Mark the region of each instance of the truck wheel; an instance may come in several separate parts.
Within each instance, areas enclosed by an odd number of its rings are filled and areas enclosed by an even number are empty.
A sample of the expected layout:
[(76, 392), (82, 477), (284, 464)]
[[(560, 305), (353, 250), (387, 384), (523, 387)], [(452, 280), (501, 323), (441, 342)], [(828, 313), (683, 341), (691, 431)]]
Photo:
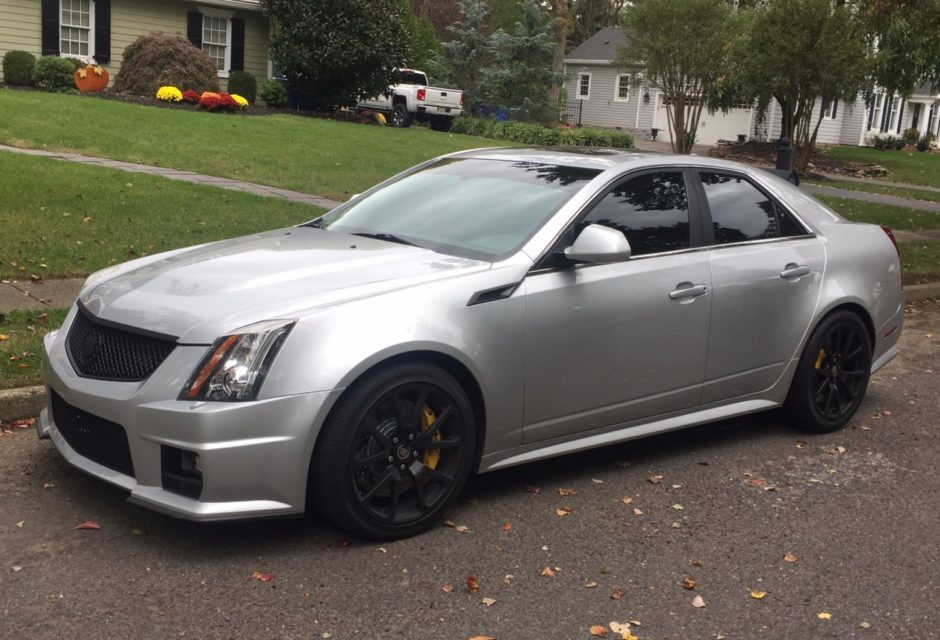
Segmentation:
[(442, 132), (449, 132), (453, 123), (453, 118), (446, 116), (434, 115), (430, 117), (430, 125), (432, 130)]
[(407, 110), (407, 106), (405, 102), (401, 101), (394, 104), (391, 114), (390, 122), (392, 126), (401, 128), (410, 127), (412, 119), (412, 114)]

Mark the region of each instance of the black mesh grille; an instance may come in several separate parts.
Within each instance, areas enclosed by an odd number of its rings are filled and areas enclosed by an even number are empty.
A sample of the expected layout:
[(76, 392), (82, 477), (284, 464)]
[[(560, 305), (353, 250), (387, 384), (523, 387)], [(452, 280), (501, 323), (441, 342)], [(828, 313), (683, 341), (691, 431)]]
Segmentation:
[(80, 308), (69, 331), (67, 343), (70, 359), (77, 372), (84, 377), (126, 381), (139, 381), (148, 378), (175, 348), (175, 341), (140, 334), (99, 323), (84, 308)]
[(53, 421), (58, 430), (72, 448), (81, 455), (109, 468), (129, 476), (135, 476), (126, 433), (122, 426), (77, 408), (64, 401), (55, 391), (51, 391)]

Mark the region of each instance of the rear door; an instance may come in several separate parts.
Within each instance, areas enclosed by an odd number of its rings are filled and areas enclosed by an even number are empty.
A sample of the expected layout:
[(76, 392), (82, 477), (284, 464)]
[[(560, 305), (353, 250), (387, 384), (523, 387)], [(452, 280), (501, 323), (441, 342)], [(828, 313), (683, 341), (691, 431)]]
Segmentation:
[(709, 340), (702, 403), (726, 400), (766, 390), (779, 379), (790, 359), (799, 355), (796, 351), (811, 322), (819, 298), (825, 263), (825, 250), (822, 241), (810, 233), (791, 212), (747, 176), (733, 171), (702, 169), (694, 182), (706, 206), (704, 231), (709, 248), (713, 293)]
[(632, 258), (616, 263), (541, 268), (525, 279), (527, 306), (526, 330), (525, 441), (530, 442), (572, 434), (697, 405), (704, 371), (711, 300), (707, 250), (699, 250), (701, 226), (690, 224), (690, 204), (682, 170), (661, 169), (631, 176), (607, 190), (558, 246), (568, 246), (579, 230), (590, 224), (601, 224), (623, 231), (631, 245)]

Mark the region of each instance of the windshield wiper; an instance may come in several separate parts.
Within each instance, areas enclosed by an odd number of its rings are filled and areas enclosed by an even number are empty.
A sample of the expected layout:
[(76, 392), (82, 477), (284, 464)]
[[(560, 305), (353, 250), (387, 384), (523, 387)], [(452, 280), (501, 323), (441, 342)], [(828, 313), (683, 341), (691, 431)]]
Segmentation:
[(387, 233), (357, 232), (350, 235), (386, 241), (411, 246), (420, 246), (415, 243), (393, 234)]

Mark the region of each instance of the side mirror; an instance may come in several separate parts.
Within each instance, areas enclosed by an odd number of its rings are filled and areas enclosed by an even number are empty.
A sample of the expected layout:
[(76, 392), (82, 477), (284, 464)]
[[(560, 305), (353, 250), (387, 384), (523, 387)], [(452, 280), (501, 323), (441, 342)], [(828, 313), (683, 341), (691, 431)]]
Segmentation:
[(599, 224), (591, 224), (583, 229), (572, 245), (564, 249), (563, 254), (570, 260), (577, 262), (598, 264), (625, 261), (631, 257), (631, 251), (628, 241), (622, 232)]

